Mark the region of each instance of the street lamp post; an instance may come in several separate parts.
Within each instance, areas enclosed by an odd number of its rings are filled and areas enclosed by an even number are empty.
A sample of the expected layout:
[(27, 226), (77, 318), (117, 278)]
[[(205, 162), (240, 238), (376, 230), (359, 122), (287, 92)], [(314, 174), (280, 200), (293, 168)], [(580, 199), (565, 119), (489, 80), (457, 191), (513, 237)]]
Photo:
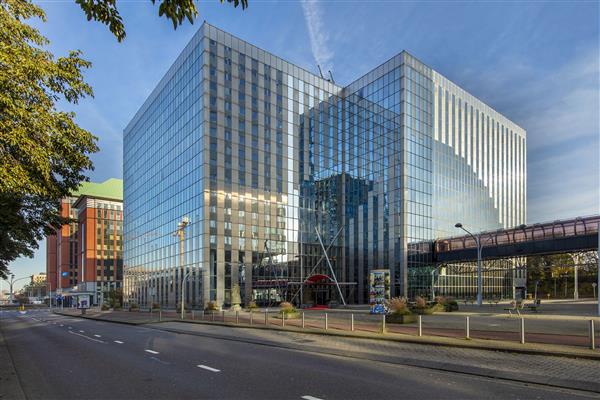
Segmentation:
[(11, 279), (9, 282), (10, 289), (9, 287), (10, 293), (10, 301), (11, 305), (12, 305), (14, 301), (13, 288), (14, 283), (18, 282), (18, 281), (30, 278), (31, 280), (32, 276), (28, 276), (16, 279), (17, 280), (14, 279), (15, 275), (13, 274), (11, 274)]
[[(463, 227), (462, 223), (459, 222), (455, 224), (455, 227), (463, 230), (475, 240), (477, 248), (477, 281), (478, 286), (477, 297), (477, 302), (478, 306), (482, 306), (482, 268), (481, 264), (482, 260), (482, 249), (481, 236), (472, 234), (472, 233)], [(521, 229), (525, 229), (527, 225), (522, 224), (518, 227)], [(599, 313), (600, 311), (600, 304), (599, 306)]]
[[(189, 218), (184, 216), (178, 224), (177, 230), (175, 234), (179, 239), (179, 252), (180, 260), (179, 264), (181, 280), (181, 293), (183, 293), (184, 278), (185, 246), (185, 229), (189, 224)], [(183, 296), (181, 299), (180, 297), (182, 318), (183, 320), (184, 306), (184, 301)]]
[(187, 272), (183, 278), (182, 280), (181, 293), (181, 317), (182, 321), (184, 319), (185, 311), (184, 303), (185, 293), (185, 283), (189, 276), (190, 276), (190, 272)]
[(474, 239), (477, 247), (477, 305), (482, 307), (482, 279), (481, 260), (482, 248), (480, 239), (480, 235), (474, 235), (469, 231), (463, 227), (463, 226), (460, 222), (455, 224), (455, 227), (463, 230)]

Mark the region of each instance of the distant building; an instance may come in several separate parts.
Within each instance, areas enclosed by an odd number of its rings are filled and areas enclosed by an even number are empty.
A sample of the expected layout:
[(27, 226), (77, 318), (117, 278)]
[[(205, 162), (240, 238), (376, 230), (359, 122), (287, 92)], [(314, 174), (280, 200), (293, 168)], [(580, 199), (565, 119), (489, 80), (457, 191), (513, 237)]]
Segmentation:
[(123, 258), (122, 252), (123, 244), (122, 228), (123, 230), (122, 179), (109, 179), (101, 183), (83, 183), (78, 191), (72, 196), (62, 200), (62, 215), (71, 218), (72, 222), (63, 226), (56, 234), (47, 238), (47, 275), (53, 291), (66, 294), (74, 290), (93, 293), (93, 303), (97, 304), (109, 290), (121, 287)]

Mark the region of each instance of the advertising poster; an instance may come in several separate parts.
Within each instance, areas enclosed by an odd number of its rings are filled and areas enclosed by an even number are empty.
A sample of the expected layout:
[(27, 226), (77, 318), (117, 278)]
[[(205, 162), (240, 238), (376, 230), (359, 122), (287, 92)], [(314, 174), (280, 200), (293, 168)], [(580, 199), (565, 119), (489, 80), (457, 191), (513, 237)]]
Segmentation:
[(89, 296), (87, 295), (83, 295), (85, 296), (80, 296), (78, 297), (77, 306), (78, 309), (86, 309), (90, 308), (89, 300)]
[(390, 271), (387, 269), (379, 269), (377, 270), (372, 270), (369, 276), (369, 302), (372, 314), (381, 314), (385, 313), (385, 305), (390, 298)]

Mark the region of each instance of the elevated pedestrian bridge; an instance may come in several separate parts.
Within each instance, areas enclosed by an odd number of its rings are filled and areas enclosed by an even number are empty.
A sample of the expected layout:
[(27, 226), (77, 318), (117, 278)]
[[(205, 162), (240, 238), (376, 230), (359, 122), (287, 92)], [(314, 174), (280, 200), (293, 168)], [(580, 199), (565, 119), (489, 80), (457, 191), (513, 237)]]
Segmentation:
[[(478, 233), (483, 248), (482, 259), (486, 260), (513, 257), (567, 253), (598, 250), (598, 227), (600, 223), (600, 215), (528, 225), (524, 225), (514, 228)], [(469, 235), (435, 240), (433, 244), (433, 261), (439, 263), (477, 261), (477, 245), (474, 239)]]

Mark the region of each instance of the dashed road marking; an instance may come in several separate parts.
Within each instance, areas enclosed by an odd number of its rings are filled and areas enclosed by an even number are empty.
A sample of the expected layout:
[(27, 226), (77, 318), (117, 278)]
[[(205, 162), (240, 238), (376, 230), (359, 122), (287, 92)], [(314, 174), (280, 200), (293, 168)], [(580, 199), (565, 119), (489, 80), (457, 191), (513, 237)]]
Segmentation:
[(114, 341), (114, 342), (119, 344), (123, 344), (124, 342), (117, 340)]
[(95, 337), (100, 338), (101, 336), (102, 335), (94, 334)]
[(84, 330), (79, 330), (80, 333), (84, 333)]
[(64, 327), (64, 324), (60, 324), (60, 327)]
[(87, 336), (71, 331), (68, 332), (71, 334), (73, 334), (84, 338), (89, 340), (101, 343), (105, 343), (106, 342), (97, 339), (91, 338)]
[(197, 365), (198, 368), (200, 368), (213, 372), (221, 372), (219, 371), (221, 370), (217, 369), (204, 365)]
[(300, 397), (305, 400), (324, 400), (313, 396), (307, 395)]
[(159, 352), (152, 350), (147, 349), (144, 351), (152, 354), (159, 354)]

